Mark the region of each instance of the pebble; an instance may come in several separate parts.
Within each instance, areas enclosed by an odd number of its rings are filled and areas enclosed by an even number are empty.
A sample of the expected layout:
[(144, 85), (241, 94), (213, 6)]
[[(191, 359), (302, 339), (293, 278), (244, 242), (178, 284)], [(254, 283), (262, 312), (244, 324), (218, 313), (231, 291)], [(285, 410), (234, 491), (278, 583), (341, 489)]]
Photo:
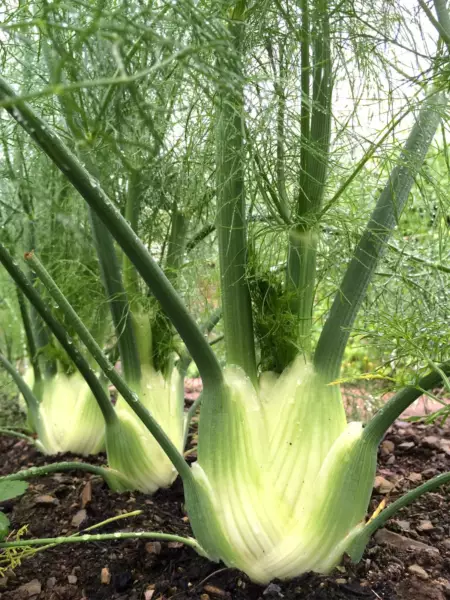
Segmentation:
[(433, 530), (434, 528), (433, 524), (428, 520), (422, 520), (424, 521), (420, 521), (420, 522), (416, 529), (419, 531), (424, 532)]
[(202, 588), (207, 594), (212, 596), (214, 597), (218, 597), (222, 598), (227, 597), (227, 595), (226, 591), (218, 587), (211, 585), (206, 585)]
[(439, 555), (440, 553), (438, 549), (416, 540), (411, 539), (383, 528), (376, 533), (374, 537), (375, 541), (379, 544), (387, 544), (402, 550), (423, 550), (435, 555)]
[(375, 479), (374, 486), (373, 486), (376, 491), (382, 494), (386, 494), (390, 492), (394, 487), (395, 484), (389, 481), (383, 477), (378, 475)]
[(56, 583), (56, 577), (51, 577), (47, 580), (46, 585), (47, 589), (51, 589), (55, 587)]
[(8, 577), (4, 576), (5, 577), (0, 577), (0, 590), (2, 589), (6, 589), (8, 581)]
[(404, 450), (408, 450), (412, 449), (415, 445), (414, 442), (404, 442), (399, 445), (399, 449)]
[(60, 501), (56, 498), (50, 495), (40, 495), (35, 498), (35, 504), (46, 505), (58, 505)]
[(145, 544), (145, 548), (148, 554), (155, 554), (157, 555), (161, 553), (161, 551), (162, 547), (160, 542), (154, 541), (156, 542), (149, 542)]
[(29, 598), (36, 596), (38, 596), (41, 592), (42, 587), (40, 582), (38, 579), (34, 579), (29, 582), (23, 585), (18, 588), (19, 595), (21, 594), (25, 595), (27, 594)]
[(384, 440), (380, 446), (381, 450), (381, 455), (385, 456), (390, 454), (394, 451), (395, 447), (395, 445), (392, 441), (388, 440)]
[(408, 567), (408, 571), (412, 574), (417, 576), (418, 577), (423, 580), (427, 580), (429, 577), (428, 573), (421, 566), (417, 564), (414, 564)]
[(111, 575), (109, 570), (107, 567), (103, 567), (101, 571), (101, 584), (108, 585), (110, 584), (111, 579)]
[(69, 584), (74, 585), (77, 583), (78, 579), (75, 575), (70, 575), (69, 574), (68, 579)]
[(424, 470), (423, 469), (422, 475), (427, 479), (432, 477), (436, 475), (437, 473), (437, 469), (431, 467)]
[(420, 473), (411, 472), (408, 476), (409, 481), (416, 483), (421, 482), (422, 480), (422, 474)]
[(92, 485), (91, 481), (88, 481), (85, 485), (82, 491), (81, 496), (81, 503), (83, 509), (86, 505), (91, 502), (92, 498)]
[(71, 521), (71, 525), (78, 528), (86, 519), (87, 517), (87, 513), (86, 509), (81, 509), (74, 515)]
[(427, 436), (423, 438), (422, 442), (424, 446), (427, 446), (431, 448), (437, 449), (441, 449), (440, 440), (438, 437), (434, 436)]
[(403, 520), (398, 520), (400, 521), (396, 521), (396, 523), (399, 528), (404, 531), (410, 531), (411, 527), (411, 525), (409, 521)]

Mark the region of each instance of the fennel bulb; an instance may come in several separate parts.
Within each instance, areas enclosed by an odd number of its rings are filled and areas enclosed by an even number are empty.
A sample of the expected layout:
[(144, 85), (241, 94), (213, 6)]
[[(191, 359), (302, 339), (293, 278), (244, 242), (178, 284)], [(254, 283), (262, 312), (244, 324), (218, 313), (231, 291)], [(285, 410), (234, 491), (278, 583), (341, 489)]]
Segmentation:
[(69, 376), (59, 374), (50, 380), (44, 382), (42, 397), (39, 408), (36, 431), (42, 451), (46, 454), (53, 454), (69, 452), (84, 455), (95, 454), (101, 451), (104, 446), (105, 423), (100, 409), (86, 382), (80, 374), (76, 373)]
[(200, 418), (198, 461), (192, 467), (195, 483), (186, 486), (187, 508), (195, 536), (211, 559), (222, 560), (229, 566), (241, 569), (255, 582), (266, 583), (275, 578), (291, 578), (311, 570), (321, 573), (329, 572), (341, 559), (352, 539), (361, 531), (372, 488), (376, 464), (376, 444), (369, 448), (361, 443), (362, 423), (346, 423), (339, 387), (326, 384), (301, 357), (279, 377), (267, 373), (262, 375), (257, 391), (241, 370), (235, 367), (225, 368), (225, 385), (210, 410), (205, 402)]
[[(130, 483), (130, 488), (139, 490), (145, 493), (154, 493), (158, 488), (170, 486), (178, 475), (172, 464), (153, 436), (125, 401), (120, 396), (116, 406), (116, 411), (119, 418), (117, 424), (107, 428), (106, 439), (109, 466), (124, 475)], [(183, 380), (177, 369), (173, 369), (170, 380), (166, 381), (162, 374), (147, 366), (142, 368), (141, 384), (135, 386), (140, 402), (146, 407), (180, 452), (184, 450), (184, 393)]]

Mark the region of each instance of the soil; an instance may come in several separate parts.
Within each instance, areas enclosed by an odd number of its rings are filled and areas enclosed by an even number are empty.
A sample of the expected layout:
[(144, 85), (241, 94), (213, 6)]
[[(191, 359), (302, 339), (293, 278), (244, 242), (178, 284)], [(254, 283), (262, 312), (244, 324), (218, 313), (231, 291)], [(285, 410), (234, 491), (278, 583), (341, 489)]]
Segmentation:
[[(450, 490), (449, 485), (423, 497), (412, 506), (402, 510), (370, 543), (361, 562), (356, 566), (347, 561), (329, 576), (309, 574), (289, 582), (276, 581), (265, 587), (253, 584), (240, 572), (208, 561), (196, 555), (193, 550), (173, 543), (146, 543), (140, 540), (64, 545), (36, 553), (0, 579), (0, 600), (169, 600), (221, 600), (294, 600), (444, 600), (450, 597), (450, 523), (448, 517)], [(28, 537), (48, 537), (72, 533), (119, 514), (142, 509), (142, 515), (102, 527), (101, 532), (152, 530), (190, 535), (189, 524), (183, 509), (182, 487), (179, 479), (169, 490), (162, 490), (151, 497), (138, 493), (115, 494), (98, 478), (78, 471), (48, 476), (33, 480), (24, 496), (7, 502), (3, 507), (15, 529), (28, 525)], [(450, 428), (398, 422), (388, 434), (380, 449), (379, 468), (370, 510), (374, 511), (384, 498), (390, 503), (405, 491), (450, 468)], [(18, 470), (74, 457), (44, 457), (23, 440), (0, 437), (0, 475)], [(84, 521), (77, 527), (71, 522), (75, 517)], [(100, 456), (89, 461), (101, 463), (106, 459)]]

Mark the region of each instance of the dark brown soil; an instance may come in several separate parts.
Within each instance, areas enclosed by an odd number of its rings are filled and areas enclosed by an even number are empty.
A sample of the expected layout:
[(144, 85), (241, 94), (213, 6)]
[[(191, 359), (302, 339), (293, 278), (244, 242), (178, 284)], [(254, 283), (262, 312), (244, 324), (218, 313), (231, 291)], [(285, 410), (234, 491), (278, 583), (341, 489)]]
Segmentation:
[[(0, 600), (38, 599), (43, 600), (141, 600), (197, 600), (270, 600), (277, 599), (294, 600), (444, 600), (450, 597), (450, 525), (448, 514), (450, 486), (423, 497), (388, 523), (387, 529), (402, 536), (387, 543), (383, 534), (372, 541), (359, 565), (345, 564), (326, 578), (310, 574), (290, 582), (274, 582), (265, 588), (251, 583), (242, 573), (198, 557), (192, 550), (172, 544), (147, 544), (141, 540), (65, 545), (37, 553), (0, 580)], [(101, 528), (103, 533), (121, 530), (152, 530), (189, 535), (189, 522), (183, 511), (183, 496), (180, 482), (150, 498), (142, 494), (114, 494), (98, 478), (78, 472), (48, 476), (32, 481), (26, 495), (2, 505), (15, 529), (28, 525), (28, 534), (33, 537), (47, 537), (79, 531), (71, 521), (82, 507), (82, 492), (86, 502), (89, 485), (92, 489), (92, 499), (85, 505), (86, 517), (80, 527), (85, 528), (116, 515), (141, 508), (144, 514)], [(380, 452), (378, 488), (382, 493), (373, 492), (372, 512), (387, 494), (390, 484), (396, 484), (386, 499), (391, 502), (401, 493), (437, 474), (449, 470), (450, 452), (450, 428), (399, 423), (385, 438), (394, 445), (384, 443)], [(21, 468), (49, 463), (50, 459), (39, 454), (25, 442), (0, 437), (0, 474), (10, 473)], [(404, 540), (419, 540), (428, 546), (412, 550)], [(110, 575), (110, 583), (101, 583), (102, 568), (104, 577)]]

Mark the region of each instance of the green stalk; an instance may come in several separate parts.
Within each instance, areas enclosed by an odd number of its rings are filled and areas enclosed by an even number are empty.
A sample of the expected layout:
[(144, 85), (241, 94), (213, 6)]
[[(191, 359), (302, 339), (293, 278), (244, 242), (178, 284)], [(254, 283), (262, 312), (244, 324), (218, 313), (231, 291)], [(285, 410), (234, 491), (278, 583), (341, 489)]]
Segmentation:
[(108, 229), (96, 213), (91, 209), (89, 213), (93, 237), (97, 253), (102, 280), (107, 295), (111, 313), (117, 337), (120, 356), (125, 379), (131, 383), (136, 384), (140, 381), (141, 373), (138, 347), (134, 332), (131, 314), (127, 296), (122, 280), (121, 272), (114, 245), (113, 239)]
[(420, 112), (402, 151), (400, 158), (380, 196), (366, 228), (355, 250), (354, 254), (334, 299), (333, 304), (320, 336), (314, 359), (316, 367), (330, 382), (338, 377), (346, 345), (353, 325), (373, 275), (386, 244), (399, 218), (406, 203), (415, 178), (421, 167), (438, 126), (447, 102), (444, 94), (436, 93), (428, 98)]
[(37, 354), (37, 346), (35, 337), (29, 313), (22, 293), (17, 288), (17, 297), (25, 333), (30, 361), (33, 369), (35, 386), (38, 387), (42, 380), (42, 375)]
[[(308, 2), (302, 0), (301, 6), (302, 22), (301, 57), (301, 114), (300, 118), (301, 132), (299, 196), (295, 221), (297, 225), (290, 230), (287, 261), (286, 284), (290, 312), (299, 317), (298, 341), (301, 349), (308, 356), (311, 350), (311, 336), (313, 305), (315, 290), (317, 243), (316, 219), (322, 207), (328, 167), (331, 121), (331, 96), (332, 86), (330, 34), (329, 29), (328, 0), (317, 0), (315, 4), (314, 26), (313, 61), (312, 69), (310, 64), (311, 38), (311, 28)], [(292, 344), (293, 351), (296, 344)]]
[[(28, 181), (28, 174), (25, 167), (21, 137), (18, 131), (17, 136), (17, 150), (15, 154), (15, 167), (18, 172), (18, 176), (12, 171), (13, 180), (17, 181), (18, 191), (18, 195), (27, 218), (25, 239), (29, 248), (37, 248), (36, 224), (33, 203), (33, 199)], [(30, 308), (30, 325), (34, 335), (36, 350), (40, 350), (50, 345), (50, 337), (44, 325), (32, 305)], [(42, 364), (42, 369), (46, 378), (51, 378), (57, 373), (57, 368), (56, 361), (46, 356), (45, 351), (43, 353), (35, 352), (35, 359), (40, 369)], [(31, 280), (34, 285), (34, 282), (31, 275)]]
[(364, 437), (373, 440), (379, 444), (388, 429), (397, 418), (418, 398), (423, 394), (424, 390), (429, 390), (438, 385), (442, 382), (442, 373), (447, 376), (450, 375), (450, 361), (438, 365), (437, 369), (432, 371), (420, 379), (416, 385), (409, 385), (399, 391), (392, 397), (387, 402), (375, 415), (367, 425), (364, 430)]
[(171, 228), (169, 237), (165, 270), (167, 277), (176, 288), (176, 278), (183, 263), (186, 244), (187, 222), (185, 215), (178, 210), (176, 203), (174, 203), (172, 208), (171, 219)]
[[(6, 476), (0, 476), (0, 482), (18, 480), (26, 480), (36, 477), (45, 476), (49, 474), (54, 473), (78, 470), (94, 474), (99, 476), (106, 480), (110, 477), (112, 473), (111, 469), (82, 462), (61, 462), (42, 466), (40, 467), (31, 467)], [(118, 472), (113, 472), (116, 477)]]
[(199, 555), (204, 556), (206, 555), (203, 549), (194, 538), (186, 538), (181, 536), (156, 532), (134, 532), (127, 533), (117, 532), (109, 534), (86, 534), (48, 538), (43, 538), (28, 540), (24, 540), (0, 543), (0, 549), (16, 548), (54, 544), (78, 543), (89, 542), (114, 541), (134, 539), (160, 540), (166, 542), (178, 542), (190, 547), (196, 551)]
[[(139, 171), (135, 170), (130, 173), (128, 183), (128, 187), (125, 211), (125, 218), (130, 225), (133, 231), (137, 232), (141, 207), (142, 193), (142, 188), (141, 175)], [(125, 288), (130, 299), (132, 307), (140, 296), (139, 285), (139, 277), (134, 267), (125, 253), (123, 256), (122, 269)]]
[(39, 446), (39, 442), (38, 442), (33, 438), (25, 434), (7, 428), (1, 427), (0, 428), (0, 434), (6, 436), (13, 437), (26, 440), (28, 443), (34, 446)]
[[(170, 376), (173, 366), (173, 340), (174, 332), (173, 327), (167, 317), (162, 311), (160, 307), (158, 307), (153, 317), (151, 327), (153, 347), (152, 357), (155, 370), (161, 372), (166, 380)], [(172, 206), (171, 217), (171, 223), (167, 246), (167, 253), (164, 272), (176, 291), (178, 284), (178, 276), (184, 260), (185, 247), (186, 243), (187, 220), (185, 215), (178, 209), (175, 201)]]
[[(89, 217), (103, 285), (105, 290), (117, 338), (123, 371), (127, 380), (136, 384), (140, 381), (141, 373), (138, 350), (126, 291), (122, 281), (122, 275), (116, 253), (113, 240), (109, 231), (91, 208), (89, 208)], [(59, 101), (67, 126), (75, 141), (79, 142), (81, 149), (86, 142), (84, 131), (78, 119), (73, 116), (78, 112), (85, 112), (81, 102), (79, 107), (71, 94), (63, 94), (58, 96)], [(94, 177), (98, 177), (98, 171), (93, 164), (87, 151), (81, 150), (80, 155), (85, 164), (88, 171)], [(56, 30), (47, 32), (59, 54), (63, 53), (60, 33)], [(51, 59), (48, 46), (44, 44), (44, 53), (51, 72)], [(69, 69), (69, 77), (73, 83), (76, 79), (76, 73), (73, 69)]]
[(169, 317), (188, 348), (198, 367), (205, 386), (213, 389), (222, 382), (222, 372), (216, 357), (180, 298), (153, 258), (100, 186), (99, 182), (92, 177), (54, 132), (34, 112), (25, 102), (19, 99), (9, 85), (0, 76), (0, 101), (7, 100), (8, 112), (57, 166), (106, 225), (113, 236), (128, 256)]
[(177, 471), (185, 479), (191, 477), (191, 471), (183, 457), (150, 413), (141, 403), (137, 401), (136, 394), (132, 391), (107, 358), (98, 344), (54, 281), (36, 256), (32, 253), (27, 253), (26, 258), (37, 275), (65, 315), (68, 321), (107, 377), (155, 438), (169, 458)]
[(245, 0), (236, 5), (228, 27), (231, 38), (232, 66), (233, 72), (229, 74), (230, 81), (218, 91), (218, 99), (216, 135), (217, 209), (216, 225), (218, 233), (222, 304), (227, 362), (241, 367), (255, 384), (257, 379), (251, 301), (246, 275), (247, 252), (244, 177), (245, 153), (243, 142), (244, 129), (243, 116), (243, 78), (241, 60), (245, 4)]
[(117, 416), (108, 396), (101, 384), (85, 359), (74, 344), (59, 321), (55, 319), (50, 310), (24, 273), (20, 269), (9, 254), (4, 246), (0, 242), (0, 261), (4, 266), (16, 284), (35, 308), (37, 312), (50, 329), (69, 356), (86, 381), (98, 403), (106, 423), (111, 424), (117, 422)]
[(35, 432), (37, 420), (39, 419), (39, 401), (32, 391), (18, 372), (10, 362), (0, 353), (0, 363), (11, 376), (25, 400), (29, 415), (30, 421), (29, 425)]
[(356, 563), (360, 561), (368, 541), (375, 531), (381, 527), (400, 510), (416, 501), (421, 496), (426, 493), (433, 491), (439, 487), (450, 482), (450, 473), (444, 473), (433, 478), (416, 488), (410, 491), (387, 507), (375, 518), (368, 522), (364, 528), (352, 542), (347, 551), (353, 562)]

